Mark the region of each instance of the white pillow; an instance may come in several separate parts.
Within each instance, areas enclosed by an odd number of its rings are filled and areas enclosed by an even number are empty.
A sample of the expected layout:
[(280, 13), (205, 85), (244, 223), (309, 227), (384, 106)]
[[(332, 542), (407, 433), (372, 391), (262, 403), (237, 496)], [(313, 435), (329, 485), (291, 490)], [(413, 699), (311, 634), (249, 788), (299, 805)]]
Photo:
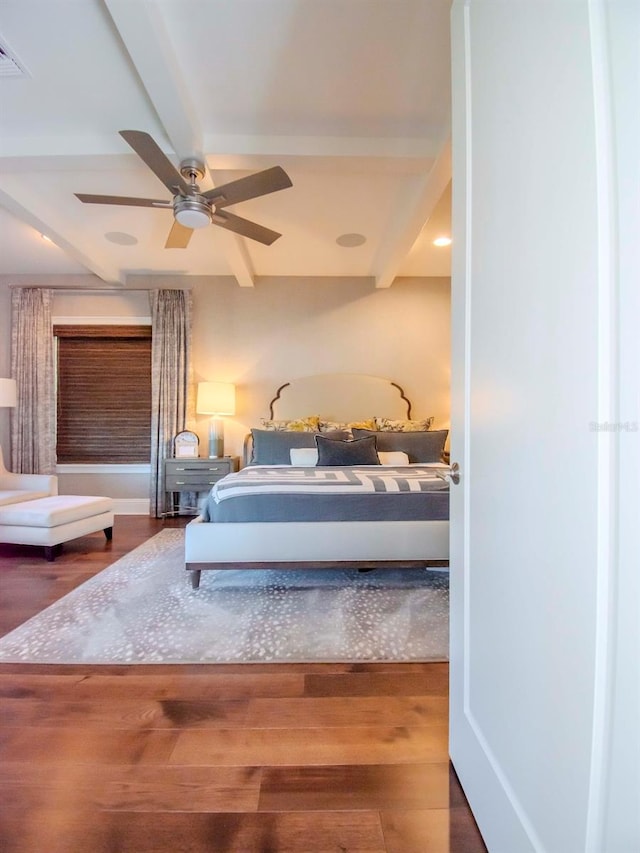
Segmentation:
[[(318, 456), (317, 448), (290, 448), (290, 454), (291, 464), (298, 467), (313, 467), (317, 464)], [(381, 465), (409, 465), (409, 459), (406, 453), (399, 451), (380, 451), (378, 454)]]
[(409, 465), (409, 458), (407, 453), (400, 451), (378, 451), (378, 456), (382, 465)]
[(313, 467), (316, 465), (318, 458), (318, 453), (317, 448), (290, 448), (290, 454), (291, 464), (300, 467)]

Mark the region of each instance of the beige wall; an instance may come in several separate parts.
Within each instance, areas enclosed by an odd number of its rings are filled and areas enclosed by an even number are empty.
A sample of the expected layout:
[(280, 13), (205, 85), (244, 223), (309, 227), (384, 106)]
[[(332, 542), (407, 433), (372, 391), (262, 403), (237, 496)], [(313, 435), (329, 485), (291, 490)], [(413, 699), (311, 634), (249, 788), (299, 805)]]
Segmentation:
[[(376, 290), (368, 279), (261, 278), (254, 288), (239, 288), (232, 278), (138, 276), (129, 278), (128, 288), (110, 293), (56, 294), (53, 313), (64, 316), (148, 316), (147, 294), (133, 291), (162, 287), (184, 287), (192, 289), (194, 306), (193, 345), (194, 381), (215, 380), (235, 382), (238, 390), (237, 415), (226, 422), (226, 452), (240, 454), (245, 433), (268, 414), (268, 404), (277, 386), (293, 378), (319, 373), (354, 372), (386, 377), (400, 384), (413, 403), (413, 416), (436, 416), (436, 426), (449, 426), (450, 282), (448, 278), (399, 279), (391, 288)], [(9, 280), (0, 278), (0, 375), (9, 375)], [(10, 281), (25, 286), (104, 286), (98, 280), (87, 277), (22, 277)], [(140, 475), (122, 475), (127, 479), (118, 486), (120, 492), (132, 497), (146, 497), (146, 485)], [(194, 426), (203, 443), (201, 453), (206, 453), (208, 418), (198, 417)], [(105, 493), (115, 488), (107, 476), (91, 475), (91, 492), (102, 486)], [(79, 491), (83, 475), (64, 475), (70, 479), (61, 482), (61, 491)], [(139, 495), (141, 480), (145, 487)]]

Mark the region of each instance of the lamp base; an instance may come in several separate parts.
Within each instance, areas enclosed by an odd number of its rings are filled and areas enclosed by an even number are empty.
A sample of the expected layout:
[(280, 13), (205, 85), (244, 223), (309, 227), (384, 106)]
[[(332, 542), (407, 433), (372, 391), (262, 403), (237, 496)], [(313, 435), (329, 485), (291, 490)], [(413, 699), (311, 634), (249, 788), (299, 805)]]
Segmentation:
[(224, 423), (222, 419), (216, 418), (211, 418), (209, 430), (209, 441), (208, 458), (219, 458), (224, 456)]

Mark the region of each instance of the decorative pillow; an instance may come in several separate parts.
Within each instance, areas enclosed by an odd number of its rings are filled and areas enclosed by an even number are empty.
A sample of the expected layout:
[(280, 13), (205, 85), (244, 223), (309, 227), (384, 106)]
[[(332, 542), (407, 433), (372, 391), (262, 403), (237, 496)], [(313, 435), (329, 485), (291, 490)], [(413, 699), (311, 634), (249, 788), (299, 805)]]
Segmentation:
[(338, 430), (343, 430), (351, 433), (352, 429), (355, 428), (375, 430), (376, 429), (375, 418), (371, 418), (360, 421), (352, 422), (340, 422), (328, 421), (320, 419), (319, 427), (321, 433)]
[[(317, 448), (291, 448), (290, 453), (291, 465), (299, 467), (311, 467), (316, 466), (318, 458), (318, 452)], [(379, 452), (378, 455), (381, 465), (398, 466), (409, 465), (409, 459), (406, 453), (397, 451), (395, 452)]]
[(426, 431), (431, 430), (434, 421), (434, 417), (420, 420), (394, 420), (386, 418), (375, 417), (375, 426), (371, 428), (381, 431), (407, 432)]
[(317, 447), (309, 448), (291, 448), (290, 455), (291, 465), (298, 467), (313, 467), (317, 464), (318, 454)]
[(410, 463), (419, 463), (440, 462), (445, 442), (448, 434), (448, 430), (437, 430), (402, 432), (381, 431), (372, 433), (365, 430), (354, 430), (354, 437), (359, 438), (369, 436), (375, 437), (377, 441), (377, 449), (384, 451), (402, 451), (408, 455)]
[(409, 464), (409, 458), (406, 453), (399, 451), (378, 451), (378, 455), (381, 465), (401, 466)]
[(371, 436), (355, 440), (335, 440), (329, 439), (325, 436), (318, 434), (315, 438), (318, 451), (318, 466), (380, 465), (380, 463), (376, 450), (376, 436)]
[(320, 429), (318, 416), (311, 416), (309, 417), (291, 420), (271, 420), (261, 419), (262, 429), (269, 431), (284, 431), (307, 432), (317, 433)]
[[(252, 447), (251, 464), (264, 465), (290, 465), (290, 448), (315, 448), (315, 434), (311, 432), (297, 431), (252, 429)], [(341, 432), (324, 434), (328, 440), (335, 439), (342, 440), (348, 437), (345, 432)]]

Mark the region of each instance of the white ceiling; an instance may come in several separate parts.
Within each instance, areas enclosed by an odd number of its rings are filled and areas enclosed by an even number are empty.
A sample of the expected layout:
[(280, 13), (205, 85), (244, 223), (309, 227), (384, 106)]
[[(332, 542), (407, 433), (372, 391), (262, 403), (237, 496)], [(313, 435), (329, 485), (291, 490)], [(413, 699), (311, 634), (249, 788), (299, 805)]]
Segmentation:
[[(433, 247), (431, 240), (450, 229), (450, 131), (449, 0), (39, 0), (2, 0), (0, 42), (27, 71), (23, 77), (0, 75), (0, 274), (94, 273), (106, 281), (125, 283), (128, 275), (139, 273), (233, 275), (241, 286), (251, 286), (256, 276), (371, 276), (379, 288), (389, 286), (397, 276), (438, 276), (450, 274), (450, 249)], [(118, 134), (122, 128), (148, 131), (175, 164), (194, 155), (204, 159), (209, 170), (204, 189), (277, 164), (285, 168), (294, 187), (237, 205), (231, 211), (283, 234), (270, 248), (213, 226), (195, 232), (187, 250), (163, 248), (172, 220), (171, 210), (81, 204), (74, 192), (171, 199), (170, 194)], [(366, 243), (353, 249), (339, 246), (335, 239), (346, 232), (365, 235)], [(136, 245), (120, 245), (104, 237), (112, 232), (134, 236)], [(55, 243), (44, 243), (39, 234), (47, 233)]]

